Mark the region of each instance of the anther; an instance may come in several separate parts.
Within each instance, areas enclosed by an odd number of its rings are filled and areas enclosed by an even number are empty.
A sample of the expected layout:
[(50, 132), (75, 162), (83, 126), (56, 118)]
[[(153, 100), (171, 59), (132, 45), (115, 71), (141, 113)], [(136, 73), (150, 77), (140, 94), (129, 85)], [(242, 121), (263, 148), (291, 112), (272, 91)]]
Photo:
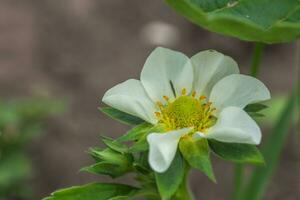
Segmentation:
[(169, 97), (164, 95), (163, 98), (167, 101), (169, 101)]
[(161, 113), (159, 112), (155, 112), (156, 117), (160, 118), (161, 117)]
[(199, 99), (202, 100), (206, 99), (206, 97), (207, 96), (201, 95)]

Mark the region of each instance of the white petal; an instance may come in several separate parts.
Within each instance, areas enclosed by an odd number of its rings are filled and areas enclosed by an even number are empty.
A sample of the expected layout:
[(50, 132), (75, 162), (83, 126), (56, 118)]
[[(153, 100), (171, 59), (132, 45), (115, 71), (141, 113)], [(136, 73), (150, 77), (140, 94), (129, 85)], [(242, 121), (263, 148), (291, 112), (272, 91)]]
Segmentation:
[(220, 114), (216, 123), (208, 132), (206, 136), (209, 138), (215, 139), (222, 142), (239, 143), (255, 144), (259, 144), (261, 140), (261, 133), (260, 129), (256, 123), (243, 109), (236, 107), (228, 107), (223, 109)]
[(147, 140), (149, 144), (149, 163), (153, 170), (160, 173), (164, 172), (168, 169), (172, 162), (175, 156), (177, 149), (178, 143), (181, 137), (182, 136), (188, 133), (193, 129), (189, 128), (185, 128), (183, 129), (177, 130), (164, 133), (152, 133), (147, 136)]
[(233, 74), (239, 74), (239, 69), (237, 63), (230, 57), (224, 55), (216, 51), (210, 50), (200, 52), (192, 57), (191, 59), (194, 70), (194, 84), (193, 89), (199, 96), (202, 95), (208, 96), (213, 86), (220, 80), (224, 77)]
[(153, 124), (157, 122), (157, 120), (154, 113), (157, 109), (155, 105), (147, 95), (140, 81), (134, 79), (130, 79), (113, 87), (104, 94), (102, 101), (108, 105), (122, 111), (135, 116), (139, 117), (144, 120)]
[(160, 101), (164, 102), (163, 96), (167, 96), (171, 99), (175, 98), (174, 97), (174, 93), (171, 86), (171, 81), (173, 85), (177, 96), (180, 94), (183, 88), (185, 88), (188, 94), (191, 91), (193, 79), (193, 70), (189, 58), (182, 53), (160, 47), (158, 47), (153, 51), (147, 59), (144, 65), (143, 69), (141, 73), (141, 81), (148, 94), (155, 102)]
[(210, 96), (210, 100), (216, 108), (220, 111), (224, 108), (228, 106), (233, 106), (243, 108), (250, 103), (254, 103), (270, 99), (270, 93), (266, 86), (262, 82), (257, 79), (253, 77), (239, 74), (234, 74), (226, 77), (219, 81), (213, 88)]

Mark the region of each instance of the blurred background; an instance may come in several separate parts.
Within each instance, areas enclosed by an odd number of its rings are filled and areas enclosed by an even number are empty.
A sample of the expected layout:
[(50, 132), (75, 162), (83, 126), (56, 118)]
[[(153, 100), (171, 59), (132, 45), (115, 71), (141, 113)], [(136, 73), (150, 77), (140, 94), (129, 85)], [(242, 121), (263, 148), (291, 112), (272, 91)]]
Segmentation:
[[(161, 0), (149, 1), (133, 0), (129, 1), (119, 0), (46, 0), (42, 1), (0, 0), (0, 137), (0, 149), (8, 145), (13, 138), (19, 149), (17, 154), (26, 157), (25, 163), (17, 164), (21, 171), (29, 163), (31, 170), (30, 176), (22, 174), (16, 181), (22, 180), (22, 185), (30, 186), (32, 194), (24, 194), (20, 188), (17, 192), (28, 199), (41, 199), (57, 189), (87, 183), (93, 181), (109, 181), (109, 178), (90, 175), (83, 172), (79, 174), (79, 169), (92, 163), (86, 152), (89, 147), (101, 146), (100, 135), (116, 137), (124, 133), (128, 128), (108, 118), (99, 112), (97, 108), (102, 105), (101, 99), (105, 91), (118, 83), (131, 78), (138, 78), (144, 62), (151, 51), (157, 46), (163, 46), (184, 52), (190, 56), (204, 49), (215, 49), (234, 58), (239, 63), (242, 73), (249, 73), (252, 45), (235, 39), (214, 34), (195, 26), (173, 11)], [(263, 66), (259, 77), (269, 88), (274, 96), (289, 94), (297, 80), (297, 45), (293, 43), (267, 46), (263, 58)], [(296, 134), (297, 129), (295, 125), (291, 130), (282, 155), (280, 164), (269, 186), (264, 200), (293, 200), (300, 199), (300, 162), (299, 139)], [(212, 200), (217, 199), (230, 199), (233, 179), (233, 164), (217, 159), (212, 160), (218, 181), (216, 185), (208, 180), (203, 174), (196, 172), (191, 176), (191, 186), (198, 199)], [(19, 199), (16, 190), (10, 190), (7, 182), (12, 180), (7, 171), (1, 173), (1, 169), (5, 152), (10, 152), (9, 148), (0, 152), (0, 187), (6, 184), (10, 200)], [(32, 135), (25, 142), (20, 135), (24, 134), (24, 126), (29, 126), (27, 132), (43, 133)], [(264, 125), (264, 138), (266, 138), (272, 121)], [(15, 169), (9, 165), (6, 169)], [(16, 176), (16, 171), (11, 172)], [(33, 129), (38, 125), (39, 129)]]

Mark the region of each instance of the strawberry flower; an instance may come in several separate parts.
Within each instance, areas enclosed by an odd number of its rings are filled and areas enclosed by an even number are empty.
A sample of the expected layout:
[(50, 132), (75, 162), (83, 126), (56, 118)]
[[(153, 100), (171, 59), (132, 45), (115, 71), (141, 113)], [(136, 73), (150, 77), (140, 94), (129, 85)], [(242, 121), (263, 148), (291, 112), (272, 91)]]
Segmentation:
[(203, 138), (216, 140), (222, 142), (252, 144), (256, 145), (260, 143), (261, 139), (261, 130), (254, 120), (243, 110), (247, 105), (270, 99), (270, 92), (262, 82), (255, 78), (240, 74), (237, 63), (231, 58), (216, 51), (209, 50), (200, 52), (190, 58), (179, 52), (159, 47), (150, 54), (145, 63), (141, 73), (140, 80), (130, 79), (115, 86), (106, 92), (103, 98), (103, 102), (117, 109), (140, 118), (154, 125), (159, 125), (163, 127), (163, 131), (150, 133), (147, 137), (149, 145), (149, 163), (153, 170), (157, 172), (165, 172), (169, 167), (176, 154), (179, 142), (182, 137), (189, 136), (196, 140)]

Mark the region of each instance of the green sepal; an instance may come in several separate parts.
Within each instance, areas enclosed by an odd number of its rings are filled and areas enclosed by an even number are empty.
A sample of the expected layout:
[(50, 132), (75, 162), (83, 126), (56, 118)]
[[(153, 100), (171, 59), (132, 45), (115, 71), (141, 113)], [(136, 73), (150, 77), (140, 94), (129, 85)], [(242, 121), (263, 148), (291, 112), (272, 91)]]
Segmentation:
[(116, 151), (120, 153), (127, 153), (129, 149), (128, 148), (125, 144), (123, 144), (116, 140), (114, 140), (108, 137), (104, 136), (102, 136), (102, 139), (103, 143), (111, 149)]
[(261, 113), (258, 112), (265, 110), (265, 109), (269, 107), (265, 105), (260, 103), (253, 103), (255, 104), (250, 104), (245, 107), (244, 110), (253, 118), (258, 118), (265, 117), (265, 115)]
[(108, 148), (103, 150), (96, 148), (91, 148), (89, 152), (96, 162), (96, 164), (82, 168), (81, 171), (89, 172), (90, 173), (108, 175), (114, 178), (118, 177), (132, 171), (133, 169), (133, 163), (134, 159), (132, 154), (128, 153), (121, 153), (112, 149)]
[(51, 196), (49, 197), (44, 198), (43, 200), (107, 200), (111, 199), (115, 197), (124, 196), (132, 197), (138, 190), (137, 188), (127, 185), (120, 184), (104, 183), (92, 183), (86, 185), (80, 186), (76, 186), (64, 189), (59, 190), (51, 194)]
[(147, 135), (145, 135), (143, 136), (129, 148), (129, 152), (132, 153), (144, 152), (148, 150), (149, 149), (149, 145), (147, 141)]
[(80, 170), (82, 172), (86, 172), (99, 175), (107, 175), (111, 177), (112, 178), (116, 178), (121, 176), (127, 173), (132, 171), (132, 168), (129, 167), (125, 165), (125, 166), (113, 164), (108, 162), (103, 161), (92, 165), (85, 167)]
[(153, 126), (154, 125), (145, 122), (145, 123), (140, 124), (136, 126), (130, 130), (125, 134), (119, 138), (117, 140), (121, 142), (130, 141), (134, 141), (140, 139), (141, 137), (149, 132)]
[(167, 199), (173, 196), (178, 188), (182, 182), (184, 178), (185, 168), (185, 164), (183, 159), (179, 151), (178, 151), (168, 170), (167, 171), (163, 173), (159, 173), (155, 172), (155, 177), (158, 190), (162, 198), (163, 199)]
[(184, 158), (188, 163), (191, 166), (201, 171), (206, 175), (214, 182), (216, 182), (216, 178), (215, 178), (210, 158), (210, 152), (208, 143), (206, 139), (198, 139), (196, 140), (191, 137), (193, 136), (186, 136), (181, 139), (179, 143), (179, 148)]
[(153, 126), (149, 128), (145, 128), (148, 129), (144, 131), (143, 134), (139, 134), (139, 139), (137, 139), (135, 143), (130, 147), (129, 152), (131, 153), (144, 152), (148, 150), (149, 148), (148, 142), (147, 141), (147, 137), (149, 133), (159, 133), (163, 131), (164, 131), (164, 125), (159, 125)]
[(144, 122), (145, 121), (137, 117), (121, 111), (111, 107), (102, 107), (104, 108), (99, 108), (100, 111), (113, 119), (125, 124), (130, 125), (138, 125)]
[(256, 103), (252, 104), (249, 104), (243, 109), (247, 112), (259, 112), (263, 110), (268, 108), (269, 107), (265, 105), (260, 103)]
[(257, 118), (261, 118), (266, 116), (265, 115), (261, 113), (248, 113), (250, 117), (255, 118), (253, 119)]
[(234, 143), (229, 143), (221, 142), (214, 140), (208, 140), (209, 144), (210, 147), (213, 152), (220, 157), (226, 160), (231, 161), (238, 163), (249, 163), (259, 165), (264, 165), (265, 163), (264, 159), (262, 155), (255, 145), (246, 144)]
[(127, 153), (121, 153), (109, 148), (102, 150), (98, 148), (90, 148), (89, 153), (96, 157), (100, 160), (102, 161), (106, 161), (110, 162), (114, 164), (117, 164), (125, 162), (131, 162), (133, 161), (133, 157), (131, 154)]

